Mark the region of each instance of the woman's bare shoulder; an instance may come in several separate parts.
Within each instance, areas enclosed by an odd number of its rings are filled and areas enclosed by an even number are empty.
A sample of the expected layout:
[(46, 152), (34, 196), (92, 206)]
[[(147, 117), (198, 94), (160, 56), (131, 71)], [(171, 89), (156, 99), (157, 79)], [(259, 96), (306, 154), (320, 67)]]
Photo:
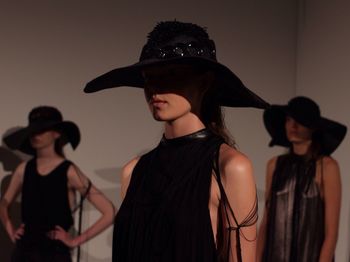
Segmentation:
[(336, 160), (330, 156), (325, 156), (320, 159), (320, 164), (323, 170), (322, 169), (324, 179), (327, 181), (329, 179), (333, 180), (334, 179), (339, 179), (336, 177), (340, 176), (340, 168), (338, 163), (337, 160)]
[(123, 180), (124, 179), (130, 178), (130, 177), (134, 169), (140, 158), (140, 156), (136, 156), (138, 157), (135, 157), (126, 163), (122, 168), (121, 175)]
[(222, 145), (220, 149), (220, 165), (222, 181), (227, 198), (231, 207), (234, 212), (238, 222), (241, 223), (253, 210), (256, 204), (256, 187), (253, 172), (253, 167), (251, 162), (247, 156), (241, 152), (227, 145)]
[(279, 156), (275, 156), (271, 158), (270, 158), (267, 163), (267, 168), (270, 169), (274, 169), (276, 165), (277, 161), (277, 160)]
[(123, 166), (121, 173), (121, 195), (122, 199), (124, 199), (129, 186), (132, 174), (134, 169), (138, 162), (140, 158), (139, 156), (132, 159)]
[(246, 155), (234, 148), (226, 144), (223, 144), (220, 149), (220, 169), (222, 173), (223, 178), (233, 183), (237, 180), (247, 180), (251, 181), (253, 178), (253, 169), (252, 164), (250, 160)]
[(23, 177), (28, 161), (24, 161), (20, 163), (16, 168), (13, 174), (14, 175), (21, 177)]
[(339, 166), (337, 160), (330, 156), (323, 156), (321, 160), (323, 165), (325, 166), (323, 167), (337, 167)]

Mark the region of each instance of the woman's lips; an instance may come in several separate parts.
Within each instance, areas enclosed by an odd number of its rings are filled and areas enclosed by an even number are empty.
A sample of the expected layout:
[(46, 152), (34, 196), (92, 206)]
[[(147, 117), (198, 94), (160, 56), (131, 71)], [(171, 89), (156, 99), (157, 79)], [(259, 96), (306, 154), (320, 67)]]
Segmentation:
[(163, 100), (158, 99), (154, 99), (152, 100), (151, 101), (151, 105), (155, 107), (161, 107), (165, 105), (166, 103), (167, 105), (167, 102)]

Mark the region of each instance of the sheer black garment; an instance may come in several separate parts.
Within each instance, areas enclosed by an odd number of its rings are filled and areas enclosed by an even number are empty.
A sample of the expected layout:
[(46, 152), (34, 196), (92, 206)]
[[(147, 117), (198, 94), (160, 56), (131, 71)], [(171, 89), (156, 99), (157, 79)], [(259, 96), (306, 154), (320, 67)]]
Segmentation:
[[(307, 159), (303, 156), (299, 156), (294, 154), (287, 154), (278, 157), (272, 181), (270, 197), (267, 202), (268, 214), (267, 233), (265, 242), (264, 261), (269, 262), (314, 262), (318, 261), (324, 238), (324, 203), (321, 194), (319, 185), (315, 182), (316, 166), (316, 160)], [(321, 174), (321, 181), (323, 179)]]
[[(173, 139), (167, 139), (163, 138), (157, 147), (141, 157), (134, 169), (126, 196), (116, 217), (115, 222), (113, 240), (113, 262), (184, 262), (203, 262), (228, 261), (227, 257), (223, 261), (218, 255), (212, 228), (210, 214), (208, 206), (210, 197), (211, 180), (216, 159), (223, 140), (204, 129), (193, 134)], [(225, 233), (219, 234), (222, 240), (217, 239), (219, 245), (230, 239), (228, 232), (236, 228), (227, 228), (225, 223), (221, 222), (221, 226)], [(227, 202), (221, 206), (227, 216), (232, 220), (231, 214), (233, 213)], [(225, 193), (220, 190), (223, 202), (227, 201)], [(219, 178), (217, 183), (223, 188)], [(224, 246), (229, 250), (225, 242)], [(222, 216), (218, 220), (223, 220)]]

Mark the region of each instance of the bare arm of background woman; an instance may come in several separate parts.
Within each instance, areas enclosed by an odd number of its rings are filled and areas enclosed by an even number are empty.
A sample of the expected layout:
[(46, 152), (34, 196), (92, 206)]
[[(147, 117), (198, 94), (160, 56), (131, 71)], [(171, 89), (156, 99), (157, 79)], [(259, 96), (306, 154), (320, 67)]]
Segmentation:
[(5, 193), (1, 199), (0, 204), (0, 218), (12, 242), (16, 242), (16, 240), (20, 239), (24, 232), (24, 225), (22, 224), (19, 228), (15, 230), (12, 223), (8, 213), (9, 206), (10, 206), (20, 191), (21, 191), (22, 187), (24, 172), (26, 164), (24, 161), (16, 169), (12, 175), (10, 183)]
[[(75, 247), (80, 245), (84, 243), (94, 237), (105, 229), (112, 224), (115, 214), (115, 210), (113, 204), (106, 198), (104, 194), (100, 191), (92, 184), (91, 187), (86, 197), (91, 204), (98, 210), (101, 212), (101, 217), (92, 225), (87, 229), (80, 235), (73, 238), (70, 235), (70, 234), (60, 227), (56, 226), (55, 230), (51, 232), (51, 236), (55, 239), (60, 240), (68, 246), (71, 247)], [(68, 182), (70, 186), (74, 189), (79, 191), (81, 195), (84, 195), (86, 192), (89, 179), (75, 166), (71, 165), (68, 171)]]
[(323, 185), (325, 208), (325, 238), (322, 247), (319, 262), (331, 262), (333, 259), (338, 235), (339, 221), (340, 212), (341, 196), (341, 181), (339, 167), (337, 161), (329, 157), (323, 157)]

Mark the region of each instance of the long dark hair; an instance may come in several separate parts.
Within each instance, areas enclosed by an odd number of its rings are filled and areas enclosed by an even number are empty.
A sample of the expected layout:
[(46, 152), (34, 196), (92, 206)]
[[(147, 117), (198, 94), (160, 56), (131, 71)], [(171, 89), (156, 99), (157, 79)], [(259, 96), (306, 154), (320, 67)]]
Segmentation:
[(312, 142), (309, 148), (308, 153), (311, 159), (317, 160), (321, 157), (322, 157), (321, 145), (320, 142), (319, 133), (317, 131), (313, 131), (312, 138)]
[(218, 101), (218, 96), (215, 84), (215, 77), (213, 73), (211, 79), (208, 79), (207, 83), (208, 87), (204, 88), (206, 90), (203, 96), (200, 111), (200, 118), (203, 122), (206, 127), (215, 134), (223, 138), (226, 143), (231, 146), (235, 147), (236, 144), (232, 136), (228, 130), (225, 124), (225, 119), (223, 109), (220, 105)]
[(56, 139), (54, 147), (54, 149), (56, 153), (57, 154), (62, 157), (65, 158), (64, 150), (63, 148), (65, 144), (64, 138), (62, 138), (62, 133), (60, 137)]

